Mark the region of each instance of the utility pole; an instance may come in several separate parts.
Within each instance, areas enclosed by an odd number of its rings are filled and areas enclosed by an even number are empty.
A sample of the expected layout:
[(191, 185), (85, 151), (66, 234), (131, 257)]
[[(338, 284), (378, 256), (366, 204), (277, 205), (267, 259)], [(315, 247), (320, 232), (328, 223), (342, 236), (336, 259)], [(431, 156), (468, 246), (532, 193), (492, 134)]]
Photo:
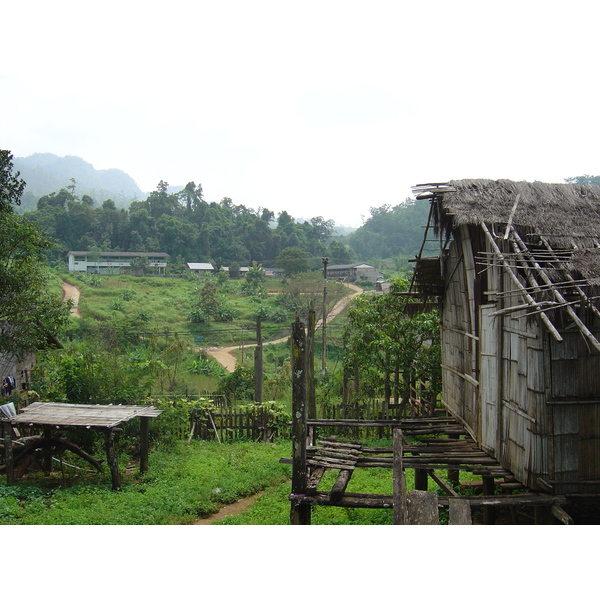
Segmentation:
[(257, 342), (255, 347), (254, 362), (254, 402), (257, 404), (262, 404), (263, 390), (263, 356), (262, 352), (263, 348), (261, 326), (261, 317), (257, 316), (256, 329)]
[(327, 309), (326, 305), (327, 285), (327, 266), (329, 261), (328, 257), (322, 257), (323, 269), (323, 306), (322, 329), (323, 336), (322, 337), (322, 375), (324, 376), (326, 373), (326, 327)]

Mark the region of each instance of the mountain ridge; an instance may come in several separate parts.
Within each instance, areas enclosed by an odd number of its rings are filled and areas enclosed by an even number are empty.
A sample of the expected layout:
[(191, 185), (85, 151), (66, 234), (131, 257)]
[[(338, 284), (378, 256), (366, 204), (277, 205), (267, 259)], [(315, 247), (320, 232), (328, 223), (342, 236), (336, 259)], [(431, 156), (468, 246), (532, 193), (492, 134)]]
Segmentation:
[(50, 153), (36, 153), (26, 157), (15, 157), (13, 161), (14, 169), (20, 173), (20, 177), (27, 183), (22, 199), (20, 212), (35, 210), (39, 198), (68, 186), (75, 184), (75, 193), (79, 196), (90, 195), (98, 206), (108, 199), (112, 199), (118, 208), (127, 208), (132, 201), (145, 199), (147, 194), (142, 191), (132, 177), (118, 168), (102, 169), (95, 169), (92, 164), (77, 156), (68, 155), (63, 157)]

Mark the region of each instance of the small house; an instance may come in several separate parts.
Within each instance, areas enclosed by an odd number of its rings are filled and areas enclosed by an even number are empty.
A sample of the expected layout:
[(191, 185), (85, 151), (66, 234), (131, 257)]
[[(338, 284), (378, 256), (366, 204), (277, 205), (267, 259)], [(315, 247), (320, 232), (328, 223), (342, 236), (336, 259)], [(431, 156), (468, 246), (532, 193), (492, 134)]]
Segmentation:
[(210, 263), (195, 263), (191, 262), (187, 264), (188, 268), (194, 273), (201, 275), (205, 275), (210, 273), (214, 273), (214, 266)]
[(480, 447), (493, 456), (523, 484), (536, 491), (589, 497), (600, 493), (600, 186), (592, 186), (483, 180), (463, 180), (414, 187), (417, 198), (430, 200), (430, 215), (427, 230), (436, 232), (437, 255), (417, 257), (412, 287), (422, 298), (438, 298), (441, 320), (443, 402), (448, 411), (463, 423)]
[(374, 284), (381, 278), (381, 273), (377, 268), (367, 264), (361, 263), (354, 263), (356, 264), (336, 265), (330, 265), (327, 269), (327, 274), (328, 278), (349, 281), (355, 281), (366, 280)]

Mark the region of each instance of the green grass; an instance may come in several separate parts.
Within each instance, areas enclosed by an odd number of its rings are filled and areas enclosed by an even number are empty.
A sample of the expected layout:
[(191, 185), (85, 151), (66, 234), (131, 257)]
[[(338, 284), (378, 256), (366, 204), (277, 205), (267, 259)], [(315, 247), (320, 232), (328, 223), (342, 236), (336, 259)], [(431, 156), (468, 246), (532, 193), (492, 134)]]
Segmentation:
[(67, 487), (63, 487), (60, 473), (53, 473), (51, 477), (31, 476), (13, 486), (0, 484), (0, 524), (67, 525), (138, 525), (187, 524), (214, 513), (221, 504), (227, 504), (289, 479), (292, 468), (279, 463), (279, 458), (291, 454), (289, 444), (222, 443), (193, 441), (190, 445), (180, 442), (167, 450), (151, 452), (148, 472), (141, 477), (137, 471), (128, 471), (123, 478), (123, 489), (119, 492), (112, 492), (109, 475), (88, 475), (73, 479), (70, 473)]

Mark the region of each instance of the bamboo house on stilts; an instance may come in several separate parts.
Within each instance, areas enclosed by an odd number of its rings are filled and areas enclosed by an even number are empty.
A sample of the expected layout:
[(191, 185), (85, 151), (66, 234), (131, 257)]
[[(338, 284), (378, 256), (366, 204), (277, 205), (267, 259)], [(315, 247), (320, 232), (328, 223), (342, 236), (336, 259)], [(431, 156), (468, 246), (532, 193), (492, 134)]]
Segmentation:
[(478, 445), (532, 491), (567, 496), (566, 511), (598, 511), (600, 503), (600, 186), (514, 182), (506, 180), (464, 180), (422, 185), (413, 188), (417, 198), (430, 200), (431, 207), (428, 230), (435, 230), (439, 256), (418, 256), (411, 290), (429, 299), (437, 296), (441, 312), (443, 403), (447, 410), (462, 423)]

